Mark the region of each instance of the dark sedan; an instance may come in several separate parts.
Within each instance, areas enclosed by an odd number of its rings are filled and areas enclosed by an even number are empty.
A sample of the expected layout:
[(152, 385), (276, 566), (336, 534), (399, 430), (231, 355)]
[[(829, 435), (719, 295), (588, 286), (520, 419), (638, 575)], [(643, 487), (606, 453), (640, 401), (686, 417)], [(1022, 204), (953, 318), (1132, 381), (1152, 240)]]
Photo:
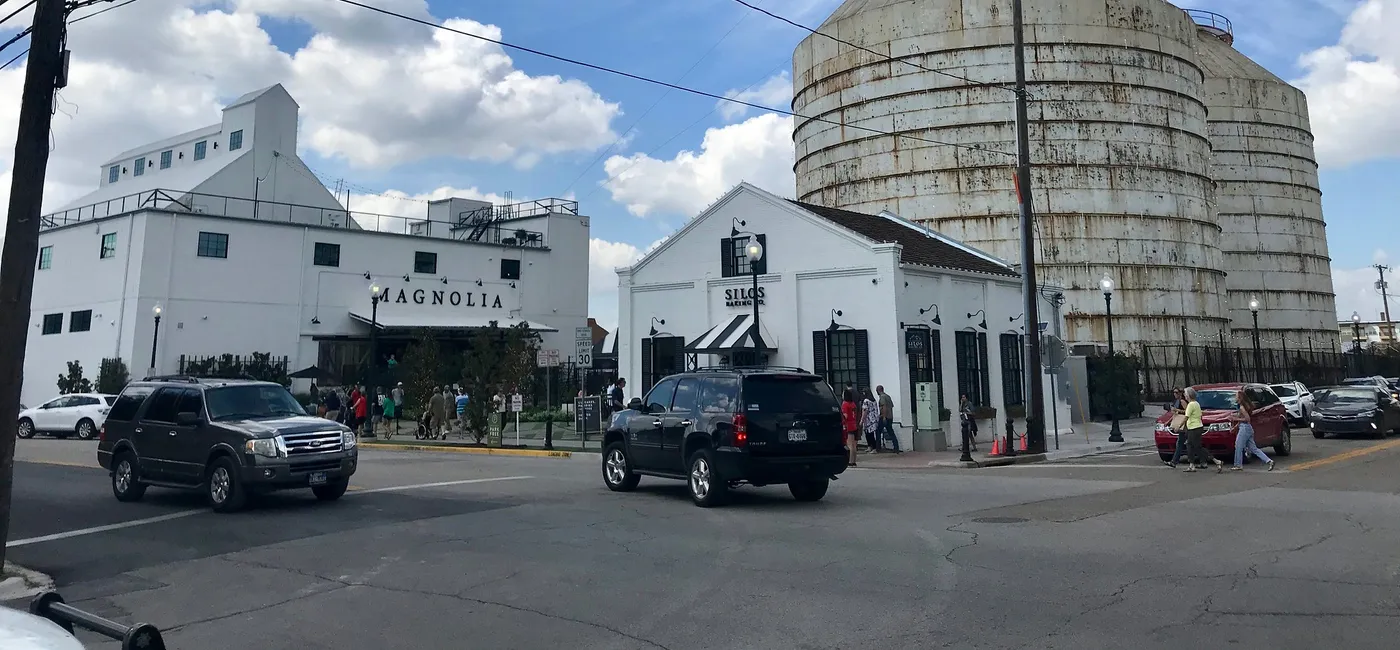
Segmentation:
[(1362, 434), (1381, 439), (1389, 432), (1400, 432), (1400, 403), (1387, 391), (1370, 386), (1335, 386), (1315, 389), (1313, 393), (1315, 402), (1311, 417), (1310, 426), (1315, 438), (1322, 438), (1329, 434)]

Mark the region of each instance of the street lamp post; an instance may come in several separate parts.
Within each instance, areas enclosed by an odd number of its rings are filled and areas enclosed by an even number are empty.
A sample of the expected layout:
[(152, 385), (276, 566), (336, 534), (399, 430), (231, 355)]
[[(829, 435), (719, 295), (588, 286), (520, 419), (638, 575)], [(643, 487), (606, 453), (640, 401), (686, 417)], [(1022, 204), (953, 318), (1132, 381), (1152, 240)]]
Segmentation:
[(382, 289), (377, 283), (372, 283), (369, 288), (371, 299), (371, 321), (369, 359), (369, 366), (366, 372), (366, 389), (370, 386), (374, 377), (374, 370), (377, 364), (377, 307), (383, 298)]
[(758, 280), (759, 272), (758, 263), (763, 259), (764, 249), (756, 236), (750, 236), (746, 249), (746, 253), (752, 277), (752, 293), (754, 317), (754, 325), (753, 334), (755, 341), (755, 365), (763, 365), (762, 360), (763, 348), (761, 344), (761, 330), (759, 326), (759, 303)]
[[(1116, 363), (1116, 359), (1114, 345), (1111, 303), (1114, 290), (1114, 282), (1106, 272), (1099, 285), (1104, 295), (1106, 310), (1106, 321), (1107, 339), (1109, 351), (1110, 363)], [(1112, 419), (1109, 442), (1124, 442), (1118, 415), (1117, 404), (1110, 400), (1109, 406)]]
[(1256, 382), (1260, 383), (1264, 383), (1258, 321), (1260, 305), (1259, 299), (1251, 297), (1248, 304), (1253, 319), (1252, 336)]
[(1352, 337), (1351, 348), (1351, 352), (1355, 354), (1357, 370), (1357, 376), (1361, 375), (1361, 313), (1353, 311), (1351, 313), (1351, 333)]
[(154, 326), (150, 364), (153, 374), (156, 367), (157, 356), (158, 336), (163, 308), (158, 302), (152, 309), (154, 320)]

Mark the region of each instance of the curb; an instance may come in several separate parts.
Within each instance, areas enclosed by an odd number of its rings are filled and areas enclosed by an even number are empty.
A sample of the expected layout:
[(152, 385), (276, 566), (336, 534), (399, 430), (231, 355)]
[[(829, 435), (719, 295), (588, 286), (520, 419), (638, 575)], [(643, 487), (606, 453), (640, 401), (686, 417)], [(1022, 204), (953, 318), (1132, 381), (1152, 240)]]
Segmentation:
[(31, 598), (43, 592), (52, 590), (55, 584), (52, 578), (44, 574), (21, 567), (7, 561), (4, 565), (4, 573), (11, 576), (0, 580), (0, 602)]
[(384, 443), (368, 443), (360, 442), (358, 447), (368, 449), (394, 451), (438, 452), (468, 454), (511, 456), (520, 457), (540, 457), (571, 458), (574, 452), (558, 450), (543, 450), (473, 447), (465, 447), (442, 445), (427, 445)]
[(1081, 450), (1063, 451), (1047, 451), (1045, 455), (1047, 461), (1056, 461), (1090, 457), (1118, 451), (1128, 451), (1152, 448), (1156, 446), (1155, 441), (1127, 441), (1120, 443), (1108, 443)]
[(952, 461), (934, 461), (929, 463), (928, 467), (948, 467), (972, 469), (979, 468), (1008, 466), (1018, 464), (1025, 464), (1045, 462), (1047, 454), (1029, 454), (1023, 453), (1015, 456), (1005, 457), (994, 457), (979, 461), (975, 460), (970, 462)]

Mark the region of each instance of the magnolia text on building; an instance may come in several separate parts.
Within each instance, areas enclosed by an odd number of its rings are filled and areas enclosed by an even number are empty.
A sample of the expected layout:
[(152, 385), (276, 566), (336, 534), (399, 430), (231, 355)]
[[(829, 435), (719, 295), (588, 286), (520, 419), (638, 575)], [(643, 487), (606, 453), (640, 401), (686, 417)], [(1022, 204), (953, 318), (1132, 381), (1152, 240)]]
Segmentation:
[(466, 292), (442, 290), (426, 290), (422, 289), (410, 290), (400, 289), (396, 291), (385, 287), (382, 302), (398, 304), (411, 304), (437, 306), (470, 307), (498, 309), (502, 308), (501, 296), (497, 294), (493, 296), (485, 292)]
[[(755, 297), (755, 288), (725, 289), (725, 304), (730, 307), (743, 306), (753, 306)], [(765, 305), (765, 287), (761, 287), (756, 288), (757, 293), (756, 297), (759, 305)]]

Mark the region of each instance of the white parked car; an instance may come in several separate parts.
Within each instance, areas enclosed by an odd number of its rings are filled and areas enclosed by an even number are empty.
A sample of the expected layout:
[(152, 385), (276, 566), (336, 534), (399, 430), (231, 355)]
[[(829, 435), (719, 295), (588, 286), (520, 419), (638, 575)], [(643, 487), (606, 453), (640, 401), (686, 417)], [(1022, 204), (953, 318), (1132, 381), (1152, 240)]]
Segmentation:
[(84, 440), (94, 439), (105, 421), (110, 407), (116, 401), (116, 396), (97, 393), (80, 393), (60, 396), (37, 407), (23, 410), (19, 413), (18, 434), (19, 438), (30, 438), (37, 433), (46, 433), (59, 437), (74, 435)]
[(49, 620), (16, 609), (0, 606), (0, 647), (9, 650), (83, 650), (84, 646), (71, 634)]
[(1315, 408), (1314, 397), (1307, 387), (1298, 382), (1287, 382), (1289, 383), (1275, 384), (1270, 386), (1285, 407), (1288, 420), (1295, 426), (1302, 426), (1308, 423), (1310, 414)]

